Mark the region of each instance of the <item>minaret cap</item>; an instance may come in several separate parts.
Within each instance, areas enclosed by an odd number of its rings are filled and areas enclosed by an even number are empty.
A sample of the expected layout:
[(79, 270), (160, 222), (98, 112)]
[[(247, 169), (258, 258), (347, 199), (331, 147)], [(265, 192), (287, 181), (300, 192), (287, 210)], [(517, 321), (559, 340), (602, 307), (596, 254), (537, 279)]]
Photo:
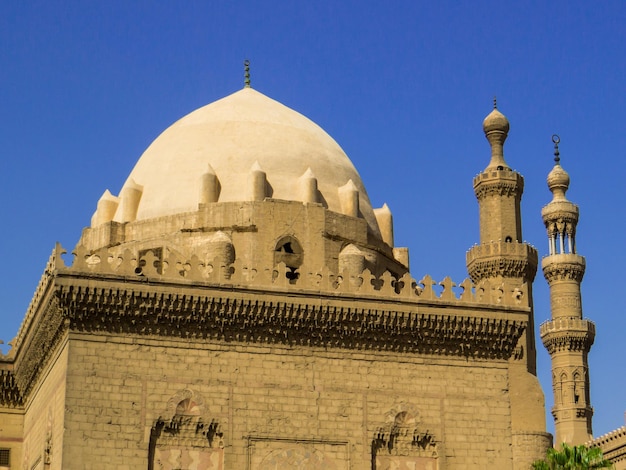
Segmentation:
[(483, 120), (483, 128), (485, 135), (491, 146), (491, 161), (486, 169), (496, 169), (509, 168), (504, 159), (503, 146), (507, 136), (510, 127), (508, 119), (504, 115), (498, 111), (496, 100), (494, 97), (494, 108), (490, 114)]
[(497, 103), (494, 97), (494, 108), (489, 115), (487, 115), (483, 122), (483, 130), (486, 135), (494, 131), (498, 131), (504, 134), (506, 139), (510, 126), (508, 119), (497, 109)]

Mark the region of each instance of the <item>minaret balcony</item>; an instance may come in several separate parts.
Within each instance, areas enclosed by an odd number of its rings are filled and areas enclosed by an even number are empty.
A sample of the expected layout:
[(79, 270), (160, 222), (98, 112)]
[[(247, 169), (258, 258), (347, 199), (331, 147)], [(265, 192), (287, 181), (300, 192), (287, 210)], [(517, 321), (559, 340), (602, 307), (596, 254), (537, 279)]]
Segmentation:
[(523, 193), (524, 183), (524, 179), (520, 174), (509, 168), (499, 168), (497, 169), (490, 169), (475, 176), (473, 180), (473, 185), (476, 196), (479, 201), (488, 195), (497, 196), (515, 196)]
[(497, 241), (474, 246), (467, 251), (466, 260), (469, 275), (475, 283), (483, 279), (502, 277), (511, 278), (519, 278), (529, 281), (533, 280), (537, 269), (538, 261), (537, 249), (527, 243), (515, 242)]
[(585, 272), (586, 263), (584, 257), (573, 253), (561, 253), (557, 254), (549, 255), (543, 258), (541, 263), (544, 276), (550, 285), (556, 281), (570, 281), (581, 282)]
[(561, 351), (588, 351), (591, 347), (594, 341), (595, 335), (595, 325), (591, 320), (563, 317), (546, 321), (540, 325), (540, 336), (544, 345), (550, 354)]

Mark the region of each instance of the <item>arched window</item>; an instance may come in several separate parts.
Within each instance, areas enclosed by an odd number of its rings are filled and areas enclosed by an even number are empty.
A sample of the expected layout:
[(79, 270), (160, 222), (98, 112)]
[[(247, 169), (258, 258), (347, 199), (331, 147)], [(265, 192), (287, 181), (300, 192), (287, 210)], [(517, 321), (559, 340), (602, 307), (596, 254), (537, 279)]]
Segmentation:
[(274, 264), (275, 266), (283, 262), (287, 268), (286, 277), (294, 284), (298, 277), (297, 269), (302, 265), (304, 256), (303, 250), (300, 244), (296, 238), (292, 236), (287, 236), (280, 239), (275, 246), (274, 255)]

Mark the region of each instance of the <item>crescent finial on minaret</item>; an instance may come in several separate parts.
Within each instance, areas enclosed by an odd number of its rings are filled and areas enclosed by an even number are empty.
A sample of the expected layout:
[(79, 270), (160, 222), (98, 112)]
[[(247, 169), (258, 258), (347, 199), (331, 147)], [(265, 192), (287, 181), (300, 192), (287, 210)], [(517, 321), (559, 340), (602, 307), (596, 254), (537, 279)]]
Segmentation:
[(552, 137), (552, 141), (554, 144), (554, 160), (556, 164), (559, 164), (560, 160), (560, 155), (559, 148), (560, 138), (557, 134), (553, 134)]
[(250, 88), (250, 62), (247, 58), (244, 62), (245, 77), (244, 84), (246, 88)]

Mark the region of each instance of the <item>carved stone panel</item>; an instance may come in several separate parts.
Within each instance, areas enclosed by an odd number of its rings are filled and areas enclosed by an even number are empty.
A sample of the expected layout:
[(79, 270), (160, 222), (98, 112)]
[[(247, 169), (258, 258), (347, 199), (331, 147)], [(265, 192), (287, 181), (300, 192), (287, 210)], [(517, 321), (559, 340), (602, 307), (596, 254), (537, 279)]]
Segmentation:
[(349, 452), (347, 443), (327, 441), (313, 441), (289, 439), (275, 439), (251, 438), (250, 454), (251, 470), (349, 470)]
[(385, 456), (376, 456), (376, 465), (375, 470), (437, 470), (437, 459), (429, 457), (419, 457)]

